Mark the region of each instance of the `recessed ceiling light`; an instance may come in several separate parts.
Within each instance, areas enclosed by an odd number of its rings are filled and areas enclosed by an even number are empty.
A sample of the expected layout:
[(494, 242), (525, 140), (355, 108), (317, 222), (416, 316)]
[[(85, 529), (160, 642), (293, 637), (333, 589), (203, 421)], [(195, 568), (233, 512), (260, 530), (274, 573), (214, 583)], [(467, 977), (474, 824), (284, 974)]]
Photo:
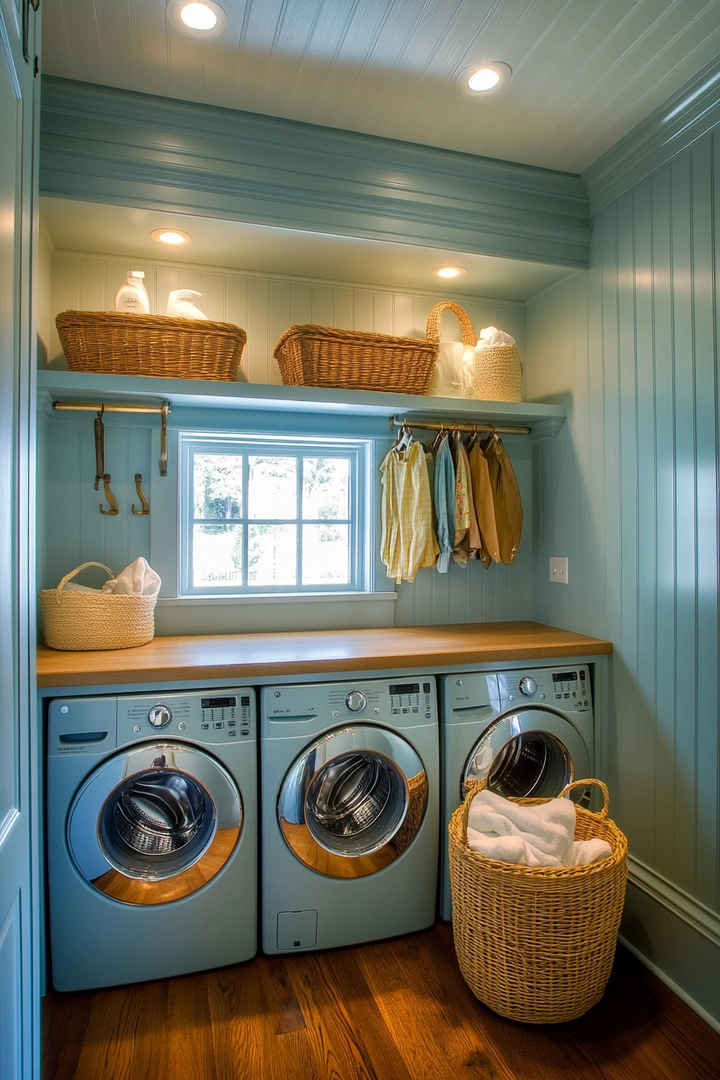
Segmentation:
[(453, 279), (465, 275), (467, 272), (466, 268), (457, 266), (441, 266), (436, 268), (432, 272), (433, 276), (443, 279)]
[(494, 62), (474, 70), (465, 76), (468, 88), (474, 92), (486, 92), (497, 89), (509, 80), (513, 71), (507, 64), (500, 62)]
[(153, 240), (171, 246), (181, 246), (192, 242), (192, 236), (188, 233), (180, 230), (169, 228), (160, 228), (152, 231), (150, 235)]
[(166, 9), (166, 17), (173, 27), (185, 35), (206, 40), (219, 36), (227, 28), (227, 17), (225, 11), (216, 3), (211, 0), (169, 0)]

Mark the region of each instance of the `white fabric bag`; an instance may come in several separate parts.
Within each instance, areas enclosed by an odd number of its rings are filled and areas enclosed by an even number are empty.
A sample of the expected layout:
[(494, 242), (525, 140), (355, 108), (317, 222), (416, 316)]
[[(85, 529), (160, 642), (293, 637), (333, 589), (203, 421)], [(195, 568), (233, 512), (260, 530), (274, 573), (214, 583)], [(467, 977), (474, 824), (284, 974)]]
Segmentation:
[(439, 338), (440, 320), (444, 309), (450, 309), (458, 316), (463, 340), (440, 342), (438, 346), (438, 354), (429, 387), (427, 393), (432, 396), (456, 398), (471, 397), (474, 366), (475, 346), (475, 334), (469, 317), (463, 309), (450, 300), (437, 305), (433, 312), (435, 319), (436, 342)]

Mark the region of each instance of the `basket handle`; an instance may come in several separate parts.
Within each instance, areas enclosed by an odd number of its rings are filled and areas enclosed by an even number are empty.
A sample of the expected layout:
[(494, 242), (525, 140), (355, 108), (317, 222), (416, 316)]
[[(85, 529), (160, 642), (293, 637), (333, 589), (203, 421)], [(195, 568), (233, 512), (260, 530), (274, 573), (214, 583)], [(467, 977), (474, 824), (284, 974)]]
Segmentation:
[[(608, 817), (609, 809), (609, 792), (607, 787), (604, 782), (595, 778), (588, 778), (574, 781), (569, 784), (561, 791), (557, 797), (560, 798), (566, 795), (574, 788), (586, 786), (592, 784), (596, 785), (601, 789), (603, 796), (603, 807), (595, 814), (603, 819)], [(595, 813), (593, 810), (589, 812)]]
[(451, 301), (443, 301), (435, 305), (429, 313), (426, 326), (426, 340), (433, 344), (439, 344), (442, 314), (446, 309), (450, 309), (457, 315), (460, 325), (463, 344), (467, 346), (476, 346), (476, 338), (470, 318), (460, 306)]
[(74, 577), (85, 568), (91, 566), (96, 566), (105, 570), (110, 578), (114, 577), (113, 571), (103, 564), (93, 561), (89, 561), (82, 564), (63, 577), (57, 587), (57, 603), (59, 604), (61, 600), (61, 592), (68, 581)]

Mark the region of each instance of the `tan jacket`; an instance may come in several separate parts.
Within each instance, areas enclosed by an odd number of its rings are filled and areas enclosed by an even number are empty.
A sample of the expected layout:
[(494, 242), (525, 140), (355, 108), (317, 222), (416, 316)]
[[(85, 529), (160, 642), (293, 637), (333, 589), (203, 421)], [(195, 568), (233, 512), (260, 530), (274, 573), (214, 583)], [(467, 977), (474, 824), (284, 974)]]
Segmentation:
[(495, 510), (487, 459), (484, 455), (476, 436), (473, 435), (469, 444), (468, 455), (474, 504), (480, 535), (480, 543), (477, 557), (482, 560), (483, 566), (487, 569), (492, 561), (500, 562), (500, 551), (495, 518)]
[(514, 562), (518, 551), (522, 532), (523, 516), (521, 501), (514, 469), (499, 437), (494, 433), (481, 443), (482, 452), (487, 462), (494, 506), (500, 557), (501, 562), (508, 565)]

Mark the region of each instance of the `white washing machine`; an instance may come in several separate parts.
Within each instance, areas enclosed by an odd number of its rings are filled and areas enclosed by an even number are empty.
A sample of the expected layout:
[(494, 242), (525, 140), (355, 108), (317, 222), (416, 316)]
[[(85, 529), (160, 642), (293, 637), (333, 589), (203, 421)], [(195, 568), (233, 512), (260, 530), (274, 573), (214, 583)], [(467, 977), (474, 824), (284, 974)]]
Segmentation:
[[(449, 879), (447, 826), (453, 813), (465, 796), (467, 781), (487, 778), (488, 788), (505, 797), (555, 797), (571, 780), (592, 777), (593, 749), (593, 715), (590, 672), (587, 663), (555, 668), (521, 669), (495, 673), (473, 673), (444, 676), (441, 680), (442, 708), (442, 851), (440, 916), (449, 922), (452, 912)], [(570, 795), (577, 802), (587, 803), (590, 789), (579, 789)]]
[(253, 957), (257, 950), (257, 749), (255, 692), (247, 687), (193, 692), (54, 699), (49, 704), (48, 735), (47, 825), (50, 938), (54, 986), (63, 991), (109, 986), (160, 978), (237, 963)]
[(426, 675), (383, 680), (264, 688), (261, 699), (261, 939), (263, 951), (270, 954), (335, 947), (404, 934), (432, 925), (436, 913), (439, 811), (439, 742), (435, 679)]

